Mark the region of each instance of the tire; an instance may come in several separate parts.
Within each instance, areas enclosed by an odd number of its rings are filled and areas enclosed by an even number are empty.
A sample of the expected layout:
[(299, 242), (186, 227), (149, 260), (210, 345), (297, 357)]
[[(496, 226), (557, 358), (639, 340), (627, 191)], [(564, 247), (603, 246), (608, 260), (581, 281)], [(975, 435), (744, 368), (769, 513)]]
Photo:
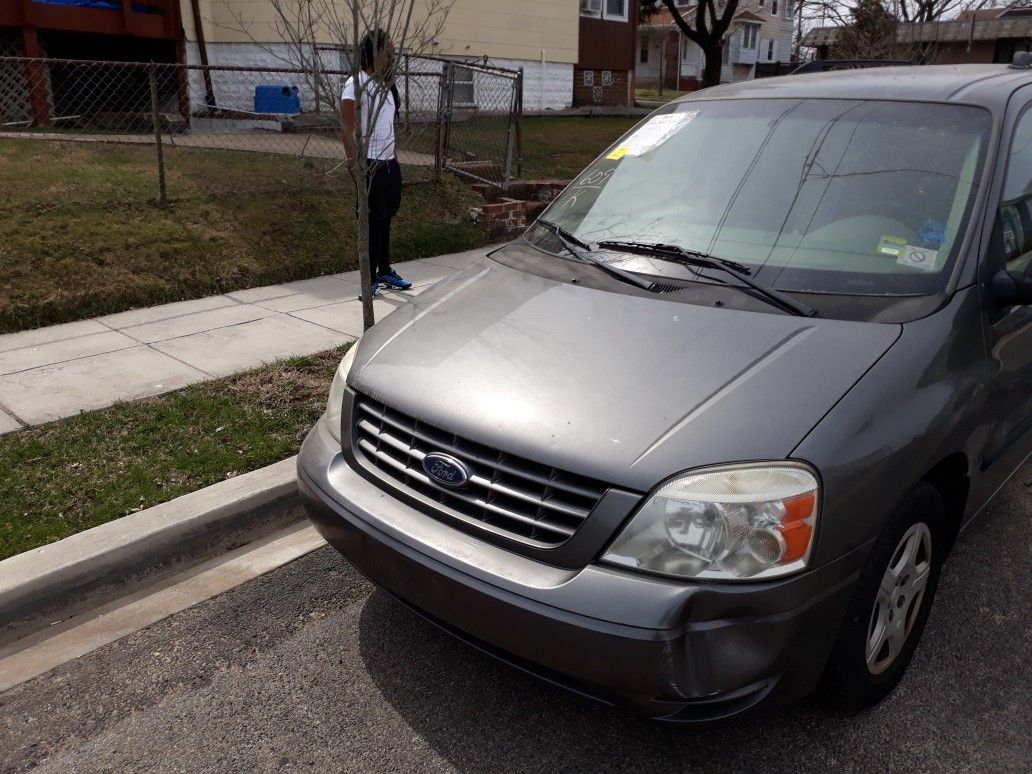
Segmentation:
[[(872, 548), (825, 669), (823, 691), (826, 700), (841, 709), (856, 710), (876, 704), (892, 691), (901, 679), (915, 652), (932, 606), (941, 568), (949, 546), (944, 503), (939, 491), (923, 481), (909, 492), (894, 510)], [(923, 590), (918, 589), (923, 566), (926, 570)]]

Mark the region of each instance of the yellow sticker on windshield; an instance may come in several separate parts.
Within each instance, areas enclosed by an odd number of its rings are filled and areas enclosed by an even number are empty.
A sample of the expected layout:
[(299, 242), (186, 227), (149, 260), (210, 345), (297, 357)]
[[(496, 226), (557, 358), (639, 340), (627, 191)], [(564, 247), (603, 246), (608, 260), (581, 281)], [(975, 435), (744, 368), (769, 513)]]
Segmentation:
[(619, 160), (625, 156), (630, 150), (627, 146), (619, 146), (609, 153), (606, 158), (610, 160)]
[(907, 244), (907, 239), (888, 235), (882, 235), (877, 248), (877, 253), (898, 257), (903, 253), (904, 249)]

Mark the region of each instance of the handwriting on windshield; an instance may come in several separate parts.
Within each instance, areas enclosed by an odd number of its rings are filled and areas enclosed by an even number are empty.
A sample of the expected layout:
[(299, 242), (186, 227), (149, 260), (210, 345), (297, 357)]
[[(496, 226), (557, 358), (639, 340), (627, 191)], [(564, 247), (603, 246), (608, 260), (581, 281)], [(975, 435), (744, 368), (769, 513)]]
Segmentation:
[(587, 173), (571, 187), (570, 195), (564, 206), (568, 208), (575, 206), (579, 195), (592, 190), (600, 190), (605, 184), (615, 171), (615, 167), (603, 170), (595, 170)]

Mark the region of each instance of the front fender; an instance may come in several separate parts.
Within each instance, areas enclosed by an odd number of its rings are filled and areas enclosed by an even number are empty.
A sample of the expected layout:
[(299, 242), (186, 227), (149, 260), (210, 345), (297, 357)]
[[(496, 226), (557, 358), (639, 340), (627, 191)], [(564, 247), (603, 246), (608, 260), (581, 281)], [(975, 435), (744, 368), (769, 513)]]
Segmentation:
[[(823, 508), (814, 560), (818, 567), (877, 537), (894, 505), (937, 463), (953, 453), (964, 453), (969, 461), (976, 459), (990, 428), (985, 409), (989, 383), (986, 354), (981, 332), (981, 308), (976, 286), (960, 290), (946, 306), (934, 315), (906, 324), (898, 341), (871, 367), (856, 385), (831, 409), (794, 450), (792, 457), (810, 462), (821, 471), (824, 487)], [(975, 466), (969, 464), (969, 475), (976, 475)]]

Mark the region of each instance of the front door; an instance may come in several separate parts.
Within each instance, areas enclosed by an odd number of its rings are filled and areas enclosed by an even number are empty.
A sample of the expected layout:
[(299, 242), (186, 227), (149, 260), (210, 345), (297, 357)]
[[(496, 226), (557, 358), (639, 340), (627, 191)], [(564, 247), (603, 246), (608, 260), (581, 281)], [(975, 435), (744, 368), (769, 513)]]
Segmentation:
[[(1007, 306), (988, 300), (986, 333), (992, 379), (990, 403), (993, 423), (981, 460), (981, 469), (994, 484), (1002, 484), (1011, 473), (1032, 455), (1032, 305)], [(1015, 127), (1007, 156), (1004, 184), (988, 255), (987, 276), (1002, 269), (1032, 277), (1032, 108), (1029, 102)]]

